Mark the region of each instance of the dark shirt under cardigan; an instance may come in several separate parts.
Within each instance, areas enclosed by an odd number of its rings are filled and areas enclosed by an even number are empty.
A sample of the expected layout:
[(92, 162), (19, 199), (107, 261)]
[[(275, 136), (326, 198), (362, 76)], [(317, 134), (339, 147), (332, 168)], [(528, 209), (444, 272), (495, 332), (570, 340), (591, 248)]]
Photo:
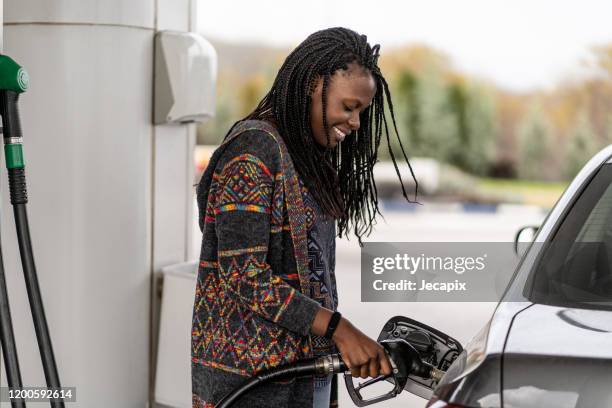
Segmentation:
[[(319, 303), (333, 310), (338, 304), (333, 274), (335, 225), (321, 214), (298, 177), (282, 139), (270, 124), (260, 121), (243, 121), (235, 127), (220, 148), (215, 151), (198, 187), (198, 202), (203, 236), (194, 307), (192, 334), (192, 382), (194, 407), (213, 407), (216, 402), (255, 373), (300, 359), (333, 351), (330, 341), (309, 334)], [(313, 379), (307, 378), (266, 385), (250, 392), (237, 403), (235, 407), (312, 407)], [(335, 385), (331, 405), (338, 404)]]

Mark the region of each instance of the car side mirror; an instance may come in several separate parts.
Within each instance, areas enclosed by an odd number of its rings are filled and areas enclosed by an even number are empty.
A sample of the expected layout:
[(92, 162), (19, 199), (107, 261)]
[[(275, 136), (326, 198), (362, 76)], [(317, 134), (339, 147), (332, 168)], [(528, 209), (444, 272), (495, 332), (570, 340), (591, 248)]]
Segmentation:
[(518, 255), (516, 256), (522, 257), (529, 246), (533, 241), (539, 229), (539, 226), (525, 226), (520, 228), (515, 235), (514, 240), (514, 252)]
[[(415, 320), (402, 316), (395, 316), (384, 325), (378, 337), (377, 342), (393, 340), (405, 340), (418, 352), (423, 362), (429, 364), (439, 370), (445, 372), (463, 350), (462, 345), (455, 339), (440, 331)], [(429, 400), (440, 379), (426, 379), (415, 374), (410, 374), (403, 390)]]

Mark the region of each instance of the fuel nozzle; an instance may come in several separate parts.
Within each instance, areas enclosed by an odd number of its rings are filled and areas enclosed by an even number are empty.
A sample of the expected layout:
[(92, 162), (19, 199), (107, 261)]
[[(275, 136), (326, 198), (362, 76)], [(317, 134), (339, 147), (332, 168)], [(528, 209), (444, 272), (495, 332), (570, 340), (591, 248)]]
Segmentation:
[(396, 377), (401, 378), (405, 386), (409, 375), (415, 375), (425, 379), (432, 379), (437, 382), (443, 377), (444, 371), (440, 370), (429, 364), (423, 361), (418, 351), (407, 341), (403, 339), (389, 339), (381, 342), (390, 355), (397, 356), (394, 362), (397, 368), (397, 372)]
[[(385, 348), (393, 369), (391, 376), (380, 376), (366, 381), (356, 386), (353, 382), (352, 375), (348, 372), (344, 374), (346, 387), (351, 398), (356, 406), (361, 407), (376, 403), (396, 397), (405, 387), (410, 375), (415, 375), (427, 379), (432, 379), (437, 382), (442, 378), (444, 372), (423, 361), (419, 353), (410, 343), (403, 339), (399, 338), (395, 338), (381, 341), (381, 345)], [(373, 384), (388, 379), (394, 384), (393, 389), (385, 394), (368, 399), (363, 398), (361, 390)]]
[(0, 54), (0, 90), (12, 91), (18, 93), (18, 94), (26, 91), (29, 85), (29, 76), (26, 70), (18, 64), (11, 58), (6, 55)]
[(4, 149), (7, 169), (9, 173), (11, 204), (27, 204), (27, 193), (25, 179), (25, 164), (22, 146), (23, 142), (21, 125), (18, 105), (19, 95), (27, 90), (29, 83), (29, 77), (27, 71), (8, 56), (0, 54), (0, 114), (2, 121), (2, 130), (4, 141)]
[(326, 355), (315, 359), (315, 376), (320, 377), (325, 377), (329, 375), (335, 374), (344, 373), (348, 368), (344, 362), (338, 354), (333, 354), (329, 355)]
[(3, 133), (5, 139), (21, 139), (22, 135), (18, 109), (18, 103), (19, 95), (27, 90), (29, 83), (29, 77), (27, 71), (8, 56), (0, 54), (0, 114), (2, 117)]

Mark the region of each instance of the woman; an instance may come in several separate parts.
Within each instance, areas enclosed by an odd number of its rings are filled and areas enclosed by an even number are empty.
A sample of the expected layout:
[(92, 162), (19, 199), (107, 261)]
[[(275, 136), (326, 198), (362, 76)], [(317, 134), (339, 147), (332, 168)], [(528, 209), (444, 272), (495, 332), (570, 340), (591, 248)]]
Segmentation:
[[(253, 112), (230, 129), (223, 144), (215, 151), (198, 187), (198, 200), (203, 237), (193, 317), (192, 344), (193, 407), (211, 407), (231, 390), (259, 371), (305, 358), (339, 351), (354, 376), (365, 378), (390, 373), (391, 367), (381, 346), (361, 332), (338, 313), (334, 273), (336, 222), (339, 236), (351, 229), (359, 239), (370, 232), (378, 207), (372, 171), (383, 132), (389, 142), (389, 128), (385, 114), (386, 99), (394, 128), (395, 122), (388, 86), (377, 65), (379, 46), (370, 47), (365, 36), (344, 28), (333, 28), (313, 33), (289, 55), (280, 69), (271, 89)], [(336, 391), (331, 378), (315, 381), (311, 378), (269, 384), (254, 390), (240, 400), (239, 405), (247, 407), (325, 407), (335, 405)]]

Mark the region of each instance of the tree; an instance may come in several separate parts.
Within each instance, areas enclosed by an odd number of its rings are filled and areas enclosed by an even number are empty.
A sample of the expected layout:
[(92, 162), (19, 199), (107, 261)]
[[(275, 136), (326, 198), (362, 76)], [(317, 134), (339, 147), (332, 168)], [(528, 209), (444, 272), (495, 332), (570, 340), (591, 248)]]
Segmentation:
[(530, 112), (519, 127), (519, 176), (526, 179), (539, 180), (551, 178), (550, 167), (546, 168), (550, 161), (549, 155), (551, 144), (550, 126), (539, 108), (532, 108)]
[(400, 119), (402, 133), (406, 134), (411, 155), (423, 155), (424, 151), (422, 136), (422, 126), (421, 109), (419, 95), (419, 81), (417, 76), (410, 70), (405, 70), (400, 75), (398, 83), (399, 103), (397, 111)]
[(480, 87), (473, 85), (466, 85), (464, 81), (455, 81), (447, 87), (447, 108), (453, 119), (454, 124), (446, 159), (450, 163), (472, 174), (484, 175), (488, 169), (490, 158), (491, 143), (493, 139), (494, 123), (493, 115), (494, 109), (493, 101)]
[[(446, 55), (428, 47), (418, 45), (400, 49), (384, 54), (381, 58), (381, 69), (385, 74), (393, 91), (394, 109), (403, 146), (410, 156), (422, 156), (431, 157), (441, 160), (445, 160), (448, 143), (449, 131), (452, 127), (452, 119), (445, 109), (446, 98), (445, 91), (445, 78), (450, 72), (450, 59)], [(392, 136), (390, 145), (394, 152), (399, 152), (399, 142)], [(388, 158), (389, 154), (386, 149), (381, 149), (380, 158)]]
[(467, 119), (468, 115), (468, 104), (469, 104), (467, 92), (464, 85), (458, 82), (448, 84), (447, 91), (447, 98), (446, 109), (452, 118), (453, 124), (452, 132), (448, 141), (449, 145), (446, 154), (446, 161), (462, 169), (466, 170), (470, 168), (470, 158), (469, 150), (471, 147), (471, 137)]
[(593, 131), (587, 116), (584, 112), (580, 114), (575, 127), (569, 139), (566, 151), (565, 169), (565, 174), (568, 179), (572, 179), (580, 170), (592, 156), (596, 150), (596, 136)]
[(485, 175), (489, 170), (492, 160), (492, 153), (497, 131), (495, 124), (496, 120), (495, 114), (496, 110), (495, 101), (492, 95), (487, 88), (482, 85), (476, 84), (472, 84), (467, 89), (467, 94), (469, 103), (467, 107), (467, 125), (470, 135), (470, 143), (469, 145), (466, 170), (478, 175)]
[(456, 127), (456, 120), (447, 108), (447, 98), (446, 85), (440, 73), (432, 70), (425, 73), (419, 82), (421, 91), (420, 93), (422, 125), (421, 129), (423, 151), (428, 156), (446, 162), (451, 151), (455, 149), (454, 138), (454, 130)]

